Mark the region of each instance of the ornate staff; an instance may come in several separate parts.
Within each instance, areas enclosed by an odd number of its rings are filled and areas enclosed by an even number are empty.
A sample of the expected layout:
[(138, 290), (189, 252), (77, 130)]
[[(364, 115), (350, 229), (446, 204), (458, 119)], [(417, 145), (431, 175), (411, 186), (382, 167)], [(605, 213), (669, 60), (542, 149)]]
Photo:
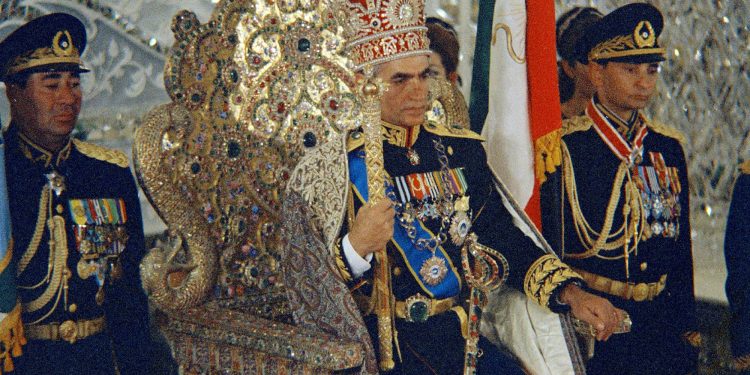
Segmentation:
[[(363, 104), (363, 124), (365, 156), (365, 160), (368, 184), (368, 204), (374, 204), (386, 198), (384, 185), (385, 179), (383, 156), (383, 147), (380, 121), (381, 117), (380, 98), (383, 87), (374, 77), (372, 66), (368, 65), (365, 69), (366, 79), (361, 89)], [(393, 323), (393, 301), (391, 290), (390, 268), (386, 249), (374, 253), (377, 264), (374, 273), (373, 297), (376, 301), (374, 310), (377, 317), (378, 325), (379, 351), (379, 366), (381, 370), (387, 371), (393, 369), (395, 365), (393, 358), (393, 338), (394, 334)]]

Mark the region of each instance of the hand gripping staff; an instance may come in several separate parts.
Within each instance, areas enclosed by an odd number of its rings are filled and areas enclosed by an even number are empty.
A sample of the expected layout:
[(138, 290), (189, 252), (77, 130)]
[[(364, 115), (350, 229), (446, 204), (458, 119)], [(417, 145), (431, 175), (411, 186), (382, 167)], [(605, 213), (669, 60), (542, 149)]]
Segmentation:
[[(385, 193), (385, 174), (384, 169), (382, 136), (380, 127), (381, 115), (380, 98), (384, 88), (382, 82), (374, 78), (372, 66), (365, 67), (366, 78), (361, 87), (361, 96), (363, 103), (363, 124), (365, 155), (368, 189), (368, 204), (374, 204), (383, 199), (387, 199)], [(393, 358), (394, 325), (393, 300), (391, 289), (390, 267), (386, 250), (375, 252), (375, 257), (377, 265), (374, 271), (373, 297), (375, 301), (375, 313), (377, 317), (379, 345), (379, 366), (381, 370), (386, 371), (393, 369), (395, 365)]]

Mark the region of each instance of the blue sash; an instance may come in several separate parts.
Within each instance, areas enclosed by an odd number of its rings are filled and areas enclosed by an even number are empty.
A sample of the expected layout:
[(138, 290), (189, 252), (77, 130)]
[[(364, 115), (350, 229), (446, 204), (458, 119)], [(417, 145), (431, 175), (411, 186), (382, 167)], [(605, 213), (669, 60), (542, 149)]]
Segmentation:
[[(410, 271), (421, 287), (431, 298), (443, 299), (457, 295), (460, 291), (461, 285), (459, 274), (441, 245), (434, 255), (445, 260), (449, 270), (441, 283), (434, 286), (425, 283), (418, 271), (424, 262), (433, 256), (430, 251), (417, 249), (414, 244), (419, 239), (429, 239), (434, 237), (433, 233), (426, 229), (421, 221), (415, 220), (416, 237), (414, 241), (410, 239), (405, 229), (396, 221), (394, 225), (394, 234), (391, 241), (403, 256)], [(356, 150), (348, 154), (350, 180), (359, 199), (364, 203), (368, 201), (368, 191), (366, 167), (364, 157), (364, 151)], [(393, 191), (393, 185), (387, 181), (386, 191)]]

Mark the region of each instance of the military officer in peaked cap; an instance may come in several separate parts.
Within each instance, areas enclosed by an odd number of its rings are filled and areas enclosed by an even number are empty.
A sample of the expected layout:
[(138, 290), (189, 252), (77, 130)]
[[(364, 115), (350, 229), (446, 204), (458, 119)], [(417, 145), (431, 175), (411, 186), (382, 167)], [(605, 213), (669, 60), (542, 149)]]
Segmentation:
[(0, 78), (5, 84), (11, 115), (10, 125), (4, 134), (6, 145), (5, 162), (15, 255), (13, 259), (23, 311), (22, 316), (27, 343), (22, 356), (16, 360), (16, 374), (148, 374), (149, 337), (147, 299), (141, 288), (138, 265), (145, 251), (140, 208), (135, 184), (125, 154), (71, 138), (81, 107), (80, 74), (86, 72), (80, 57), (86, 46), (86, 32), (83, 24), (72, 15), (57, 13), (37, 18), (18, 28), (0, 43)]
[(561, 146), (562, 164), (542, 185), (543, 225), (545, 236), (594, 291), (629, 313), (632, 320), (631, 332), (615, 335), (607, 341), (594, 344), (593, 356), (587, 364), (588, 374), (686, 374), (695, 370), (700, 339), (696, 322), (690, 230), (688, 178), (684, 150), (684, 137), (674, 129), (647, 118), (642, 111), (655, 91), (661, 61), (665, 60), (665, 48), (659, 45), (658, 38), (663, 28), (663, 19), (659, 10), (649, 4), (635, 3), (615, 10), (588, 28), (578, 47), (588, 60), (589, 73), (597, 92), (586, 108), (585, 115), (564, 121)]

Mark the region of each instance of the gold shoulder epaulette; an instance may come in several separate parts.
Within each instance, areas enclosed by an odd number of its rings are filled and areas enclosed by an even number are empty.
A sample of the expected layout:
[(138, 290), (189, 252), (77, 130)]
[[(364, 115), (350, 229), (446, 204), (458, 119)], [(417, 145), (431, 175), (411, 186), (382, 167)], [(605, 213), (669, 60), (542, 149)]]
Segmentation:
[(665, 124), (654, 121), (649, 120), (647, 123), (647, 127), (652, 130), (658, 133), (671, 138), (675, 139), (683, 145), (687, 144), (686, 143), (686, 138), (684, 134), (680, 131), (672, 127)]
[(581, 131), (586, 131), (590, 129), (594, 124), (592, 119), (587, 116), (583, 115), (563, 120), (562, 125), (562, 134), (566, 135)]
[(481, 136), (481, 135), (470, 130), (459, 126), (454, 127), (450, 127), (445, 125), (441, 123), (433, 122), (427, 122), (423, 128), (429, 132), (440, 136), (460, 138), (477, 139), (475, 140), (485, 141), (485, 138)]
[(364, 144), (364, 133), (360, 130), (355, 130), (351, 132), (347, 138), (347, 152), (350, 152), (360, 147)]
[(739, 169), (741, 173), (746, 174), (750, 174), (750, 160), (747, 160), (739, 165)]
[(129, 162), (127, 157), (122, 151), (107, 148), (91, 143), (78, 140), (73, 140), (74, 144), (81, 153), (92, 158), (107, 162), (125, 168), (129, 167)]

